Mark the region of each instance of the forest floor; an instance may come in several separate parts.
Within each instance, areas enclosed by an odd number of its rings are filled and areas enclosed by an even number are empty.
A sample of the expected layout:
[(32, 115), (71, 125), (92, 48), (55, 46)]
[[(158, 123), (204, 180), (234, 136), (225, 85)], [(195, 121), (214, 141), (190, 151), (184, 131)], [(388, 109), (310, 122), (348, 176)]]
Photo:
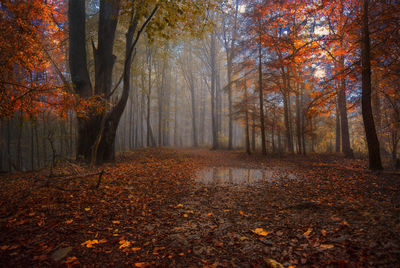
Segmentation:
[[(97, 172), (104, 169), (100, 188), (95, 188), (99, 176), (77, 177), (92, 172), (71, 162), (53, 170), (54, 175), (49, 177), (49, 170), (0, 175), (0, 267), (51, 266), (176, 266), (180, 267), (195, 266), (218, 267), (232, 266), (253, 267), (297, 267), (323, 266), (340, 267), (359, 267), (372, 266), (395, 267), (400, 265), (400, 176), (369, 172), (366, 168), (366, 161), (350, 160), (332, 155), (292, 156), (250, 156), (238, 151), (210, 151), (206, 149), (146, 149), (122, 154), (115, 164), (108, 164), (98, 168)], [(269, 178), (251, 183), (223, 179), (230, 176), (238, 169), (261, 169)], [(196, 179), (197, 174), (211, 174), (218, 173), (219, 178)]]

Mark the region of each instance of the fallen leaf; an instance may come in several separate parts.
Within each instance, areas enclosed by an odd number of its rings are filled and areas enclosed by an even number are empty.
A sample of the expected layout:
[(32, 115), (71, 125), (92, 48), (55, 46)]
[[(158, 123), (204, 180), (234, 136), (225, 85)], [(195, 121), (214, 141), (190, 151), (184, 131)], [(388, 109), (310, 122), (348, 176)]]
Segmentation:
[(120, 244), (119, 248), (121, 249), (122, 248), (129, 247), (131, 243), (132, 242), (130, 242), (126, 240), (122, 240), (119, 242)]
[(320, 248), (325, 249), (330, 249), (334, 248), (334, 245), (330, 244), (322, 244), (321, 243)]
[(145, 267), (149, 266), (149, 264), (145, 262), (137, 262), (136, 264), (135, 262), (135, 267)]
[(303, 235), (307, 237), (307, 239), (312, 231), (312, 228), (309, 228)]
[(67, 264), (75, 262), (77, 259), (77, 257), (73, 256), (71, 257), (69, 257), (63, 262)]
[(284, 266), (280, 263), (275, 260), (269, 258), (265, 258), (264, 256), (264, 261), (266, 262), (267, 266), (267, 267), (272, 268), (284, 268)]
[(116, 221), (112, 221), (113, 224), (119, 224), (121, 222), (117, 220)]
[(133, 247), (131, 250), (135, 252), (141, 250), (141, 248), (137, 247)]
[(96, 239), (94, 240), (88, 240), (80, 244), (83, 246), (86, 246), (88, 248), (94, 247), (92, 246), (99, 243), (100, 242)]
[(256, 228), (255, 230), (251, 230), (252, 232), (259, 235), (264, 236), (268, 235), (268, 232), (266, 231), (262, 228)]
[(90, 211), (92, 209), (89, 207), (84, 209), (86, 210), (84, 211)]
[(67, 224), (71, 224), (73, 221), (73, 219), (69, 220), (66, 220), (65, 223)]

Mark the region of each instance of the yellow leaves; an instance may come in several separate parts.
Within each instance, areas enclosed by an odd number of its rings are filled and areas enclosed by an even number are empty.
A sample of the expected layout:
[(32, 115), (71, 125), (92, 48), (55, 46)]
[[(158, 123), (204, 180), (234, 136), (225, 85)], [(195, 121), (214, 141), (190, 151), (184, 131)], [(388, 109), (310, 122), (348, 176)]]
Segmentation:
[(322, 244), (318, 247), (321, 249), (330, 249), (334, 248), (334, 245), (330, 244)]
[(269, 258), (265, 258), (264, 256), (264, 259), (265, 263), (266, 261), (267, 267), (272, 268), (283, 268), (284, 266), (280, 263), (272, 259)]
[(308, 228), (308, 229), (303, 235), (308, 238), (309, 238), (311, 231), (312, 233), (312, 228)]
[(183, 204), (179, 204), (174, 207), (176, 208), (182, 208), (183, 206)]
[(84, 211), (90, 211), (92, 209), (89, 207), (84, 209), (86, 210)]
[(92, 245), (99, 244), (99, 242), (96, 238), (96, 240), (88, 240), (80, 244), (83, 246), (87, 246), (85, 247), (90, 248), (94, 246)]
[(258, 235), (262, 236), (266, 236), (270, 233), (266, 231), (262, 228), (256, 228), (255, 230), (251, 230), (252, 232)]
[(88, 240), (82, 243), (81, 242), (81, 246), (86, 246), (87, 248), (91, 248), (94, 246), (92, 245), (104, 243), (108, 241), (104, 239), (99, 240), (95, 239), (96, 240)]
[(112, 221), (113, 224), (120, 224), (120, 221), (116, 220), (117, 221)]
[(147, 267), (150, 265), (148, 263), (144, 262), (137, 262), (136, 264), (135, 262), (135, 267)]
[(345, 220), (344, 219), (341, 223), (341, 225), (348, 226), (350, 226), (348, 222)]
[(64, 262), (66, 264), (70, 264), (75, 263), (76, 265), (77, 261), (77, 257), (73, 256), (72, 257), (68, 257)]
[(123, 248), (128, 247), (130, 246), (131, 242), (126, 240), (122, 240), (118, 243), (120, 243), (119, 249)]

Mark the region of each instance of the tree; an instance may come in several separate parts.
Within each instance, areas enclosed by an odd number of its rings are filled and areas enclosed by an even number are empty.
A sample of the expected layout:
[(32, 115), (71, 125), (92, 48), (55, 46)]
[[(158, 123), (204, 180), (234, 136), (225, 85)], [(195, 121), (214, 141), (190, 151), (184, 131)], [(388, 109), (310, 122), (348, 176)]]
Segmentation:
[(372, 112), (371, 97), (371, 63), (370, 48), (369, 25), (369, 0), (363, 0), (362, 5), (362, 14), (361, 23), (362, 29), (361, 52), (362, 74), (362, 114), (364, 125), (367, 142), (369, 159), (369, 165), (370, 169), (375, 170), (382, 170), (382, 165), (380, 156), (380, 152), (379, 141), (376, 132), (375, 124)]
[(60, 75), (63, 70), (59, 68), (59, 64), (64, 58), (62, 41), (64, 34), (65, 17), (63, 13), (63, 3), (58, 1), (1, 1), (0, 11), (0, 118), (11, 117), (18, 111), (23, 113), (23, 116), (36, 118), (41, 111), (49, 107), (55, 112), (63, 112), (73, 105), (70, 96)]
[[(71, 77), (75, 90), (81, 98), (88, 98), (95, 95), (103, 99), (105, 110), (99, 113), (93, 112), (85, 118), (78, 118), (78, 155), (92, 162), (112, 161), (114, 157), (114, 148), (115, 136), (119, 121), (126, 105), (130, 88), (129, 79), (132, 61), (136, 45), (145, 28), (150, 38), (154, 33), (166, 38), (170, 36), (168, 29), (178, 28), (201, 32), (199, 26), (208, 21), (203, 15), (207, 7), (212, 10), (215, 6), (211, 0), (199, 2), (195, 6), (189, 1), (166, 1), (126, 2), (119, 0), (100, 0), (99, 20), (98, 24), (97, 45), (92, 40), (92, 45), (95, 65), (94, 86), (92, 85), (87, 66), (86, 38), (85, 29), (85, 0), (70, 0), (69, 5), (68, 17), (69, 19), (70, 61), (69, 61)], [(115, 34), (120, 13), (129, 17), (125, 41), (126, 47), (122, 74), (116, 85), (113, 87), (112, 76), (116, 57), (113, 53)], [(110, 102), (112, 96), (123, 79), (123, 87), (121, 95), (115, 104)], [(154, 17), (155, 23), (149, 24)], [(190, 22), (186, 19), (190, 17)], [(157, 12), (159, 16), (155, 17)]]

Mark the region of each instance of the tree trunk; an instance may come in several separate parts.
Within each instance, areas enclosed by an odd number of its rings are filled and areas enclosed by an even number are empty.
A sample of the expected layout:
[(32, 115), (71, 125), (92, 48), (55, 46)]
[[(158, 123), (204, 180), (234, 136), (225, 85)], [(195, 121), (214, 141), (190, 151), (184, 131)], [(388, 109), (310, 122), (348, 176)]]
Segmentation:
[(232, 109), (232, 84), (231, 86), (232, 80), (232, 57), (231, 59), (232, 50), (228, 55), (227, 66), (228, 86), (227, 90), (228, 92), (228, 121), (229, 119), (228, 126), (228, 150), (232, 150), (233, 129)]
[(266, 150), (266, 142), (265, 131), (264, 110), (264, 102), (263, 98), (264, 96), (263, 92), (263, 88), (262, 59), (262, 43), (261, 28), (260, 30), (259, 36), (258, 53), (259, 63), (258, 67), (259, 85), (259, 102), (260, 106), (259, 110), (260, 116), (261, 139), (262, 155), (266, 155), (267, 151)]
[(369, 0), (363, 0), (362, 15), (362, 34), (361, 51), (362, 73), (362, 113), (368, 148), (369, 158), (369, 165), (370, 169), (375, 170), (382, 170), (382, 165), (380, 156), (379, 141), (376, 132), (374, 120), (372, 112), (371, 97), (371, 71), (370, 48), (368, 9)]
[(252, 114), (252, 141), (251, 148), (254, 153), (256, 149), (256, 121), (255, 116), (256, 110), (255, 105), (253, 105)]
[[(336, 108), (336, 124), (335, 141), (335, 149), (336, 153), (340, 153), (341, 149), (341, 141), (340, 143), (341, 138), (340, 117), (339, 108), (338, 101), (337, 101)], [(337, 96), (337, 100), (340, 98), (339, 97), (339, 96)], [(337, 92), (337, 95), (339, 95), (339, 92)]]
[[(342, 151), (345, 155), (345, 156), (349, 158), (353, 158), (353, 152), (350, 145), (350, 139), (348, 121), (347, 114), (346, 95), (345, 91), (346, 89), (346, 85), (344, 76), (343, 74), (340, 83), (340, 87), (338, 95), (338, 104), (340, 117), (341, 135), (342, 140), (341, 141), (342, 147)], [(343, 70), (344, 68), (344, 56), (340, 56), (340, 69)]]
[(216, 37), (214, 33), (212, 33), (211, 36), (211, 45), (210, 49), (211, 65), (211, 107), (212, 139), (212, 149), (218, 149), (219, 147), (218, 134), (217, 124), (216, 111)]
[(245, 119), (246, 123), (245, 134), (245, 138), (246, 150), (247, 154), (251, 155), (250, 145), (249, 128), (249, 118), (248, 109), (249, 111), (248, 102), (248, 95), (247, 84), (245, 81), (245, 89), (244, 87), (245, 93)]
[(295, 105), (296, 103), (296, 126), (297, 144), (297, 153), (300, 154), (302, 153), (302, 148), (301, 129), (301, 114), (300, 99), (300, 95), (298, 91), (296, 93)]

